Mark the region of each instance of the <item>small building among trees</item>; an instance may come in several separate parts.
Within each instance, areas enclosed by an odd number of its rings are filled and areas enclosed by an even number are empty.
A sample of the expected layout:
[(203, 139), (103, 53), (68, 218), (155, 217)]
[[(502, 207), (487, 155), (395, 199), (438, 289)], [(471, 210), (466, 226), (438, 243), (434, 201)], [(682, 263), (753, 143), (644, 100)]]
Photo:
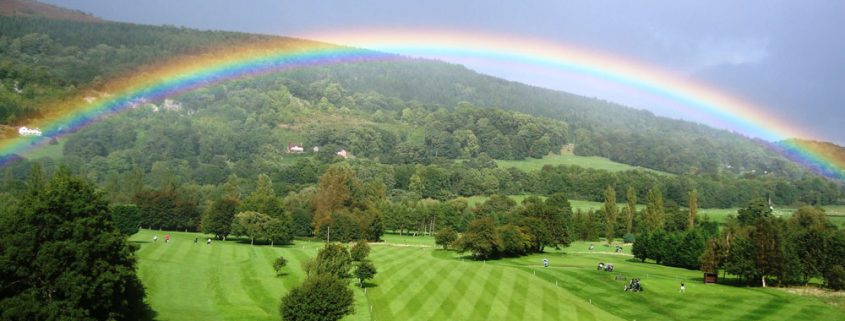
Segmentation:
[(42, 136), (42, 132), (40, 129), (36, 128), (28, 128), (24, 126), (21, 126), (18, 131), (20, 136)]
[(287, 153), (303, 153), (304, 151), (302, 144), (292, 143), (288, 143)]
[(718, 274), (716, 273), (709, 273), (705, 272), (703, 277), (704, 283), (717, 283), (718, 278)]

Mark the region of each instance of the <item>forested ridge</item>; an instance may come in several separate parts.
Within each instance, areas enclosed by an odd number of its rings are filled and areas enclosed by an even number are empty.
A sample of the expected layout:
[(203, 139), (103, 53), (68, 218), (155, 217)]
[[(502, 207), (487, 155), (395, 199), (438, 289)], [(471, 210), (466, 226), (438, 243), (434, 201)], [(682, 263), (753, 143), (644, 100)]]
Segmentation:
[[(754, 196), (770, 197), (777, 204), (831, 204), (841, 199), (841, 186), (815, 176), (768, 149), (766, 143), (689, 122), (668, 119), (594, 99), (519, 84), (475, 73), (461, 66), (423, 59), (401, 59), (392, 61), (332, 65), (235, 80), (195, 90), (164, 101), (154, 101), (115, 116), (61, 139), (63, 158), (22, 161), (4, 168), (3, 190), (15, 195), (21, 191), (31, 161), (36, 161), (50, 172), (59, 162), (104, 187), (112, 202), (132, 202), (139, 193), (147, 189), (193, 194), (185, 197), (202, 209), (222, 192), (217, 191), (228, 182), (242, 183), (240, 195), (250, 190), (258, 175), (268, 175), (278, 193), (300, 192), (314, 186), (333, 162), (348, 162), (362, 181), (379, 180), (385, 196), (396, 200), (406, 197), (445, 200), (461, 196), (528, 193), (546, 195), (564, 191), (571, 198), (601, 200), (604, 188), (612, 184), (620, 193), (631, 185), (642, 198), (652, 186), (662, 186), (668, 198), (684, 206), (689, 190), (699, 189), (701, 207), (738, 207)], [(91, 90), (119, 74), (174, 55), (188, 55), (208, 48), (265, 36), (115, 23), (87, 23), (0, 16), (2, 58), (0, 76), (0, 110), (6, 125), (22, 125), (51, 99), (62, 99), (81, 90)], [(678, 174), (660, 175), (643, 171), (610, 172), (570, 166), (547, 167), (535, 172), (497, 166), (493, 160), (537, 158), (560, 151), (565, 146), (573, 146), (576, 155), (600, 155), (621, 162)], [(287, 144), (302, 144), (305, 153), (289, 153)], [(335, 155), (340, 149), (351, 153), (348, 159)]]
[(44, 107), (57, 100), (63, 99), (80, 92), (96, 91), (110, 79), (175, 55), (185, 54), (224, 45), (232, 41), (240, 41), (261, 36), (229, 32), (201, 32), (184, 28), (147, 26), (121, 23), (103, 23), (81, 22), (32, 17), (12, 17), (0, 16), (0, 82), (0, 125), (24, 125), (27, 119), (41, 115)]

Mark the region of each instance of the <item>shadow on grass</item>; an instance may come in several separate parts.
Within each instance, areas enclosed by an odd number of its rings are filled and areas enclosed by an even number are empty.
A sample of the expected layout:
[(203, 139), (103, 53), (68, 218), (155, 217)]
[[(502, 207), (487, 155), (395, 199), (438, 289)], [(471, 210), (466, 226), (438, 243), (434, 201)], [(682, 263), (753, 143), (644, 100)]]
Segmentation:
[(296, 246), (294, 243), (285, 244), (281, 243), (271, 243), (268, 241), (260, 240), (256, 240), (252, 242), (248, 239), (243, 238), (229, 237), (225, 240), (227, 241), (217, 240), (219, 242), (232, 242), (238, 244), (254, 246), (270, 247), (277, 248), (292, 248)]
[(158, 316), (157, 312), (152, 309), (149, 305), (145, 303), (145, 309), (140, 314), (136, 316), (138, 318), (135, 320), (146, 321), (156, 321)]

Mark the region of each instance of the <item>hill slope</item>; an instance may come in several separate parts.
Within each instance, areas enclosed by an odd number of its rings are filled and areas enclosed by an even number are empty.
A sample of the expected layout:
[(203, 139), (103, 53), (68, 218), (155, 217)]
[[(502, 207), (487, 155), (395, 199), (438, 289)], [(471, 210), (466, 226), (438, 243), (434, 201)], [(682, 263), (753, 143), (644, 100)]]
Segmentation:
[[(793, 154), (795, 149), (791, 146), (802, 146), (802, 149), (808, 149), (813, 151), (823, 159), (832, 160), (838, 164), (845, 164), (845, 147), (839, 146), (835, 144), (827, 142), (811, 141), (796, 139), (792, 139), (771, 144), (773, 148), (790, 159), (797, 162), (801, 161), (801, 158)], [(810, 165), (813, 171), (820, 173), (825, 176), (834, 178), (845, 179), (845, 170), (838, 169), (834, 167), (819, 165)]]
[[(720, 173), (771, 172), (793, 178), (801, 176), (801, 171), (787, 160), (767, 149), (764, 144), (736, 134), (688, 122), (657, 117), (649, 112), (628, 108), (599, 100), (530, 86), (480, 74), (461, 66), (423, 59), (401, 59), (397, 61), (339, 65), (300, 70), (290, 73), (289, 77), (307, 86), (290, 88), (293, 94), (312, 102), (318, 102), (331, 82), (351, 93), (377, 92), (388, 100), (381, 102), (383, 108), (400, 112), (407, 106), (389, 103), (389, 99), (418, 102), (428, 105), (454, 106), (466, 101), (476, 106), (501, 108), (561, 120), (569, 125), (567, 136), (575, 146), (575, 154), (583, 156), (601, 156), (622, 163), (674, 173), (703, 173), (712, 175)], [(27, 118), (37, 116), (47, 98), (60, 99), (78, 88), (88, 88), (169, 56), (190, 54), (240, 41), (266, 37), (235, 33), (199, 31), (181, 28), (143, 26), (118, 23), (100, 23), (58, 22), (54, 20), (1, 18), (0, 23), (8, 45), (1, 46), (0, 81), (8, 85), (0, 87), (0, 109), (0, 124), (17, 125)], [(15, 47), (16, 42), (38, 44), (30, 47)], [(14, 90), (22, 91), (23, 97), (14, 94)]]
[[(601, 196), (600, 189), (610, 184), (642, 184), (643, 189), (662, 184), (672, 198), (682, 202), (691, 188), (702, 188), (702, 202), (715, 206), (736, 206), (754, 195), (778, 195), (777, 188), (800, 180), (800, 188), (782, 201), (833, 202), (842, 194), (833, 186), (807, 179), (813, 175), (768, 148), (770, 144), (694, 123), (668, 119), (594, 99), (524, 85), (476, 73), (461, 66), (436, 61), (398, 57), (390, 61), (328, 65), (235, 80), (174, 96), (178, 110), (155, 112), (165, 103), (161, 100), (90, 127), (60, 142), (65, 158), (100, 184), (119, 184), (119, 177), (135, 170), (145, 174), (146, 184), (159, 185), (166, 172), (180, 172), (170, 183), (221, 184), (231, 173), (245, 178), (266, 172), (288, 192), (316, 182), (316, 176), (292, 175), (297, 166), (285, 151), (289, 142), (349, 151), (355, 156), (390, 165), (393, 177), (386, 187), (407, 190), (412, 172), (398, 167), (420, 164), (437, 166), (465, 159), (467, 164), (430, 171), (431, 176), (461, 174), (422, 196), (448, 197), (446, 190), (455, 195), (546, 193), (564, 188), (589, 186), (577, 194), (592, 200)], [(127, 74), (144, 72), (145, 66), (176, 56), (188, 59), (214, 48), (236, 48), (235, 43), (255, 41), (300, 42), (304, 40), (225, 32), (206, 32), (182, 28), (146, 26), (118, 23), (92, 23), (0, 16), (0, 105), (0, 124), (16, 126), (45, 112), (49, 102), (85, 94), (108, 95), (103, 84)], [(515, 177), (528, 182), (537, 178), (515, 172), (506, 175), (488, 160), (517, 160), (542, 157), (566, 144), (574, 144), (575, 155), (603, 157), (621, 163), (687, 176), (682, 178), (626, 177), (601, 171), (574, 173), (572, 169), (553, 168), (539, 176), (549, 181), (540, 187), (525, 183), (511, 184)], [(331, 161), (332, 151), (317, 156), (320, 162)], [(550, 176), (565, 184), (554, 186)], [(41, 155), (55, 155), (58, 147)]]
[(51, 19), (66, 20), (89, 22), (101, 22), (104, 21), (90, 14), (75, 10), (71, 10), (52, 5), (30, 0), (4, 0), (0, 2), (0, 15), (8, 16), (39, 17)]

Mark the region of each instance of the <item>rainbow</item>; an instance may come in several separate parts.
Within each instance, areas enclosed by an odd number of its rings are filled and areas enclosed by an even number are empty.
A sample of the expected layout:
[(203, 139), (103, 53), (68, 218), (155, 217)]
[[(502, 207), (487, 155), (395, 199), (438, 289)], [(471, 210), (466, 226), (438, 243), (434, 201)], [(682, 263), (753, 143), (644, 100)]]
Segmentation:
[[(72, 132), (115, 113), (137, 105), (139, 101), (160, 99), (231, 79), (323, 65), (404, 59), (401, 55), (439, 59), (449, 61), (479, 61), (505, 68), (516, 68), (542, 74), (554, 73), (595, 80), (602, 85), (623, 88), (629, 93), (643, 95), (670, 105), (679, 112), (718, 126), (768, 140), (781, 140), (789, 138), (812, 138), (817, 136), (809, 130), (797, 127), (771, 113), (762, 107), (740, 99), (729, 93), (643, 63), (599, 51), (507, 35), (494, 35), (450, 30), (438, 31), (403, 31), (367, 30), (355, 32), (313, 33), (305, 37), (347, 46), (330, 45), (326, 43), (278, 38), (263, 38), (243, 43), (230, 43), (218, 49), (179, 57), (145, 68), (140, 72), (113, 79), (99, 91), (108, 94), (88, 103), (81, 97), (51, 106), (51, 114), (29, 126), (41, 128), (44, 136), (55, 137)], [(793, 141), (784, 145), (783, 150), (791, 158), (817, 171), (845, 179), (845, 160), (833, 157), (814, 149), (813, 145)], [(0, 159), (13, 154), (24, 154), (44, 143), (44, 139), (19, 137), (0, 141)]]

